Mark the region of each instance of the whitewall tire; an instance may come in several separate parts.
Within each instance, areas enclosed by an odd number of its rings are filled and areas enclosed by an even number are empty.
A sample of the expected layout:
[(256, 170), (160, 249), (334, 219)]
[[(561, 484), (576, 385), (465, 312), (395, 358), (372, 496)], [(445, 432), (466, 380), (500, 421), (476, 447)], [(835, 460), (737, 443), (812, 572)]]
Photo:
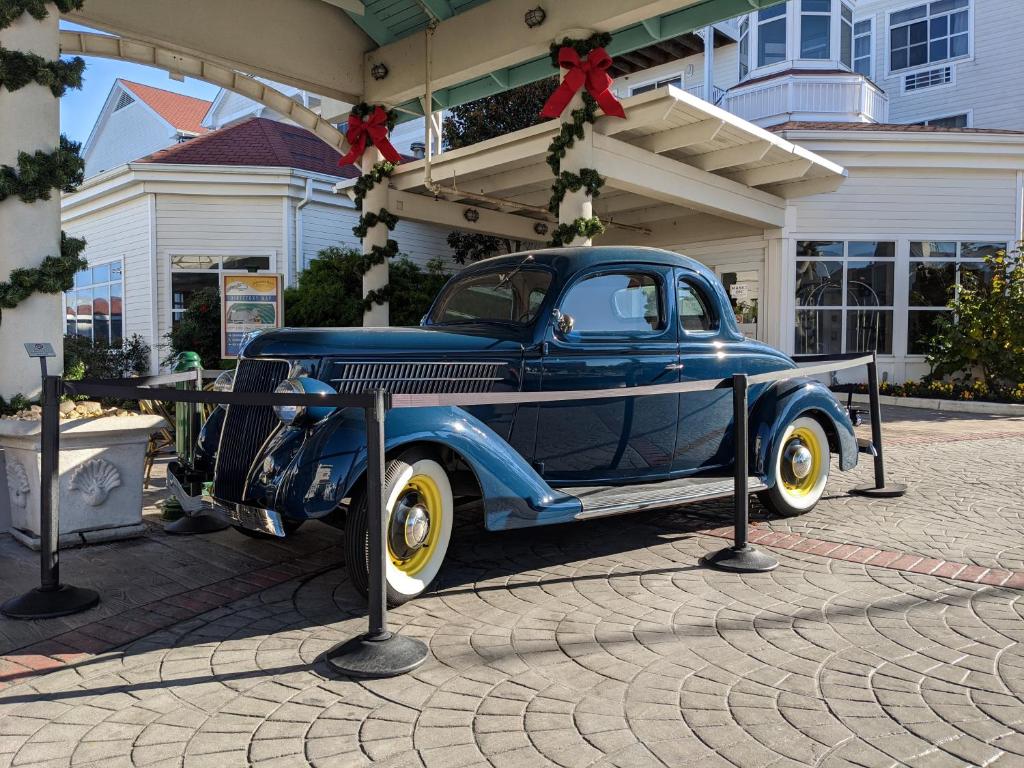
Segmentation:
[(772, 486), (757, 495), (762, 503), (776, 514), (788, 517), (803, 514), (811, 510), (822, 497), (828, 479), (831, 459), (828, 437), (822, 425), (815, 419), (809, 416), (800, 416), (785, 428), (771, 471)]

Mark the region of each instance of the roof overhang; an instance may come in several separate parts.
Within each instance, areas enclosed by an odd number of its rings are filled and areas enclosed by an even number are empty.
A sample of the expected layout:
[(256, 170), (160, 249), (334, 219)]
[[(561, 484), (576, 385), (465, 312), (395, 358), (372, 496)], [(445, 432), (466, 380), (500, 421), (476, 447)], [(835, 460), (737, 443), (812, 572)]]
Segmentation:
[[(599, 117), (594, 127), (593, 165), (607, 181), (594, 203), (595, 212), (607, 223), (642, 229), (652, 222), (700, 213), (755, 227), (774, 228), (784, 225), (786, 199), (836, 190), (847, 174), (843, 167), (670, 85), (622, 101), (628, 118)], [(426, 160), (399, 165), (390, 179), (391, 189), (404, 194), (424, 196), (536, 220), (549, 218), (543, 212), (551, 192), (552, 174), (545, 160), (548, 146), (560, 125), (552, 121), (439, 155), (431, 163), (431, 178), (443, 191), (429, 189), (425, 178)], [(356, 181), (347, 179), (335, 187), (345, 193)]]

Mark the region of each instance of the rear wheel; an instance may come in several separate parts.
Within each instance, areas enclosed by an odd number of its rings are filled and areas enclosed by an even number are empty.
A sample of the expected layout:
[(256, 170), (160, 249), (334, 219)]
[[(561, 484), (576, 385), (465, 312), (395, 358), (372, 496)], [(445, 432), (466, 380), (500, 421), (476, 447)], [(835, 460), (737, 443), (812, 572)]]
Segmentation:
[(786, 427), (772, 470), (774, 483), (770, 488), (758, 494), (758, 498), (769, 510), (781, 516), (790, 517), (803, 514), (811, 510), (821, 498), (828, 478), (831, 458), (828, 439), (824, 429), (818, 421), (808, 416), (800, 416)]
[[(387, 463), (384, 477), (386, 508), (386, 580), (388, 605), (399, 605), (426, 592), (438, 575), (450, 542), (454, 507), (451, 481), (444, 467), (428, 452), (413, 448)], [(353, 585), (364, 595), (368, 595), (370, 553), (366, 495), (365, 491), (355, 499), (346, 520), (345, 535), (346, 560)]]

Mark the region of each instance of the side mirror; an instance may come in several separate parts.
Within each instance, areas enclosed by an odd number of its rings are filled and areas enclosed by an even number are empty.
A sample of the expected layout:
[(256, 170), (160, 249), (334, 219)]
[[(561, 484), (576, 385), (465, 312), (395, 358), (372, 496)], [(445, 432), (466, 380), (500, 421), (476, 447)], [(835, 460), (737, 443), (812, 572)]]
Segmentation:
[(552, 313), (558, 331), (563, 335), (569, 334), (573, 329), (575, 321), (571, 315), (565, 314), (556, 308)]

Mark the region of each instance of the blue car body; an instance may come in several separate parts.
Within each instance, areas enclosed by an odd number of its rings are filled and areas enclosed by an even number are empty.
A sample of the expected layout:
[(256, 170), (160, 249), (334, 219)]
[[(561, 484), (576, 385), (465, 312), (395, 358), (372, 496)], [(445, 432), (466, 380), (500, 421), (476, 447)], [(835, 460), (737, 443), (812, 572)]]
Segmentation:
[[(796, 367), (787, 355), (739, 333), (728, 297), (713, 272), (692, 259), (655, 249), (632, 247), (590, 247), (545, 250), (490, 259), (470, 266), (452, 278), (419, 328), (282, 329), (257, 336), (244, 347), (235, 381), (235, 391), (269, 391), (285, 376), (308, 375), (344, 393), (382, 387), (394, 392), (549, 392), (633, 387), (761, 373)], [(570, 490), (582, 486), (623, 486), (689, 477), (730, 476), (733, 462), (731, 389), (704, 392), (510, 405), (397, 409), (387, 413), (385, 450), (392, 455), (405, 445), (431, 446), (448, 461), (470, 470), (483, 503), (486, 528), (497, 531), (576, 520), (584, 504)], [(195, 465), (213, 476), (213, 493), (219, 503), (274, 510), (291, 521), (329, 517), (361, 489), (367, 462), (364, 416), (359, 409), (342, 409), (315, 423), (292, 427), (275, 420), (270, 409), (230, 406), (216, 411), (203, 428)], [(822, 423), (841, 470), (854, 467), (859, 452), (848, 413), (821, 383), (804, 377), (750, 387), (750, 470), (769, 486), (784, 427), (799, 415), (810, 415)], [(591, 276), (627, 271), (655, 288), (665, 318), (660, 326), (586, 335), (559, 326), (560, 311), (569, 290)], [(548, 273), (551, 281), (529, 323), (440, 323), (436, 308), (453, 284), (496, 273), (507, 274), (528, 270)], [(708, 330), (686, 330), (679, 320), (680, 284), (699, 289), (717, 323)]]

